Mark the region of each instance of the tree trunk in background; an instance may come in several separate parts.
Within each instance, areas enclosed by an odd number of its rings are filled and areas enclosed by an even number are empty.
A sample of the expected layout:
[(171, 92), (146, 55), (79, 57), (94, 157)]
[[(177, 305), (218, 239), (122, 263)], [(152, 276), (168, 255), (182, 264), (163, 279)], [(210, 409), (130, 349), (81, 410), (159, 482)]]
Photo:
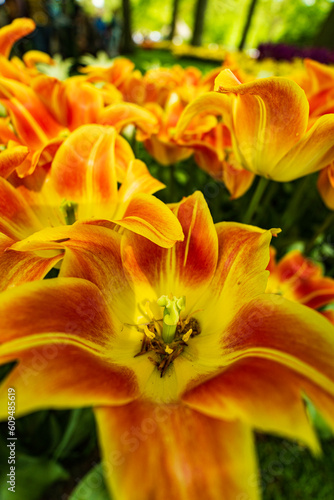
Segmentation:
[(333, 5), (324, 21), (321, 26), (319, 31), (315, 37), (313, 45), (317, 47), (324, 47), (330, 49), (334, 49), (334, 38), (333, 34), (334, 28), (334, 5)]
[(251, 24), (252, 20), (258, 0), (251, 0), (250, 2), (246, 20), (243, 30), (242, 36), (239, 45), (238, 49), (242, 51), (245, 45), (246, 41), (246, 40)]
[(132, 37), (132, 33), (131, 8), (130, 0), (122, 0), (123, 27), (123, 31), (122, 38), (123, 36), (122, 51), (124, 53), (129, 53), (133, 52), (134, 48)]
[(204, 27), (204, 23), (205, 13), (207, 5), (207, 0), (197, 0), (195, 15), (195, 20), (194, 24), (193, 35), (191, 43), (191, 45), (196, 46), (200, 46), (202, 41), (202, 36)]
[(173, 7), (172, 18), (171, 22), (170, 33), (168, 37), (169, 40), (172, 40), (175, 34), (176, 25), (178, 13), (179, 4), (179, 0), (173, 0)]

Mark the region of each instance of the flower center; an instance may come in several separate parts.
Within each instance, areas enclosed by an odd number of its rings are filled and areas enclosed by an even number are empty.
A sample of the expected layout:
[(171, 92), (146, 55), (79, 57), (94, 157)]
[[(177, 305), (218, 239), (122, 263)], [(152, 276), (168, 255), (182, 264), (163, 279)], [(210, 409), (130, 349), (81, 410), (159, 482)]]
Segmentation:
[(136, 357), (151, 352), (155, 353), (155, 357), (147, 357), (156, 367), (160, 373), (161, 378), (165, 374), (168, 368), (173, 362), (184, 350), (188, 345), (189, 339), (200, 334), (201, 330), (199, 323), (194, 317), (188, 317), (183, 320), (180, 316), (181, 311), (185, 308), (185, 297), (177, 298), (173, 295), (160, 297), (157, 302), (159, 306), (164, 307), (162, 323), (162, 330), (158, 320), (155, 320), (147, 303), (146, 310), (152, 322), (144, 326), (144, 336), (142, 341), (141, 350), (134, 356)]

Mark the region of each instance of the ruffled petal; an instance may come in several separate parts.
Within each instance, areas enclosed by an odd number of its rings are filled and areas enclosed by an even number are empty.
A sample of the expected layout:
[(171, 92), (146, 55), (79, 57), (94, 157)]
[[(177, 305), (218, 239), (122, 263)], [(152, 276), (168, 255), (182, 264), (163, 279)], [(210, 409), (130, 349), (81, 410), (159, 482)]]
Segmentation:
[(18, 145), (7, 149), (0, 152), (0, 177), (6, 178), (19, 166), (23, 163), (29, 152), (28, 147)]
[(112, 219), (112, 222), (133, 232), (143, 236), (154, 243), (164, 248), (170, 248), (178, 241), (182, 241), (184, 237), (181, 225), (178, 220), (168, 207), (162, 202), (153, 196), (143, 193), (132, 196), (128, 204), (122, 219)]
[(42, 227), (39, 220), (18, 189), (16, 189), (6, 180), (0, 177), (0, 232), (15, 240), (24, 238), (35, 231), (39, 231)]
[(49, 257), (41, 257), (29, 252), (18, 252), (11, 249), (10, 248), (14, 241), (7, 237), (0, 234), (0, 291), (32, 281), (43, 279), (46, 275), (62, 257), (62, 253)]
[(137, 500), (176, 498), (180, 500), (203, 500), (232, 500), (244, 498), (251, 500), (259, 500), (259, 493), (256, 480), (250, 484), (251, 479), (256, 477), (257, 469), (253, 439), (249, 427), (237, 421), (226, 422), (205, 416), (184, 406), (169, 405), (159, 406), (143, 402), (135, 402), (125, 406), (116, 408), (99, 408), (95, 410), (103, 456), (103, 464), (105, 476), (111, 496), (123, 500), (131, 500), (135, 490)]
[(206, 288), (210, 282), (214, 274), (216, 266), (218, 253), (218, 244), (216, 231), (209, 211), (203, 196), (200, 192), (196, 192), (173, 207), (173, 211), (180, 221), (184, 234), (184, 240), (175, 244), (173, 248), (167, 250), (161, 248), (138, 235), (132, 234), (125, 235), (122, 244), (122, 259), (130, 279), (136, 286), (140, 286), (146, 288), (145, 292), (156, 299), (161, 295), (172, 293), (177, 296), (187, 295), (190, 304), (199, 296), (202, 287)]
[(310, 380), (321, 389), (327, 392), (334, 398), (334, 368), (333, 364), (334, 352), (334, 326), (320, 314), (308, 307), (287, 300), (277, 295), (271, 294), (265, 294), (251, 301), (242, 308), (223, 333), (222, 338), (222, 343), (227, 359), (232, 362), (247, 357), (259, 357), (278, 362)]
[(9, 60), (4, 56), (0, 54), (0, 60), (1, 76), (11, 79), (20, 81), (26, 84), (29, 84), (30, 80), (30, 79), (29, 75), (15, 64), (13, 64), (13, 60)]
[(118, 103), (116, 104), (112, 104), (101, 111), (98, 121), (101, 124), (114, 126), (117, 131), (121, 131), (126, 125), (133, 124), (137, 127), (140, 128), (145, 138), (150, 136), (153, 133), (157, 133), (158, 122), (154, 114), (142, 107), (131, 103)]
[[(8, 398), (8, 387), (15, 387), (16, 391), (21, 395), (16, 407), (16, 415), (21, 416), (25, 414), (44, 409), (67, 409), (101, 405), (118, 405), (133, 400), (136, 395), (135, 385), (131, 371), (114, 365), (100, 354), (71, 342), (62, 337), (58, 338), (54, 333), (38, 345), (33, 344), (29, 347), (19, 347), (9, 344), (8, 349), (13, 349), (13, 354), (5, 356), (1, 355), (2, 348), (0, 348), (0, 358), (9, 361), (13, 359), (18, 360), (18, 364), (5, 381), (0, 389), (0, 396), (1, 406), (3, 409)], [(2, 410), (0, 414), (0, 418), (6, 418), (6, 413)]]
[(101, 91), (85, 80), (84, 77), (78, 76), (69, 78), (65, 81), (60, 81), (54, 78), (44, 75), (40, 75), (32, 80), (32, 87), (39, 96), (52, 115), (65, 127), (73, 131), (80, 126), (85, 124), (96, 123), (100, 112), (104, 105), (103, 98)]
[(8, 110), (12, 120), (15, 130), (22, 141), (29, 146), (35, 148), (55, 137), (62, 131), (62, 127), (56, 122), (33, 90), (28, 86), (16, 81), (4, 78), (0, 78), (0, 99)]
[(7, 386), (14, 386), (21, 395), (16, 411), (21, 414), (43, 408), (70, 408), (75, 406), (124, 404), (136, 397), (137, 385), (132, 372), (125, 368), (115, 366), (112, 360), (112, 339), (115, 334), (107, 306), (96, 286), (85, 280), (66, 278), (29, 283), (2, 293), (0, 308), (0, 332), (2, 343), (0, 350), (0, 362), (19, 360), (18, 364), (3, 383), (0, 396), (3, 403), (7, 399)]
[(102, 93), (95, 87), (92, 84), (83, 82), (78, 82), (74, 80), (67, 83), (67, 98), (69, 114), (68, 119), (68, 127), (71, 131), (82, 125), (97, 122), (99, 114), (104, 105)]
[(228, 420), (239, 419), (258, 431), (277, 434), (288, 439), (296, 439), (309, 446), (314, 452), (319, 452), (319, 446), (307, 416), (305, 405), (302, 400), (303, 378), (279, 364), (268, 360), (256, 358), (249, 358), (235, 362), (222, 373), (185, 393), (182, 398), (185, 403), (209, 416)]
[(305, 58), (304, 62), (305, 68), (309, 78), (308, 85), (309, 85), (307, 89), (305, 89), (308, 96), (312, 101), (312, 97), (327, 90), (332, 90), (333, 86), (334, 78), (334, 72), (332, 68), (325, 64), (322, 64), (314, 60)]
[(323, 276), (322, 269), (320, 265), (303, 256), (302, 253), (296, 250), (288, 253), (283, 257), (272, 272), (268, 284), (267, 292), (279, 293), (289, 300), (294, 300), (313, 308), (319, 308), (333, 301), (334, 299), (334, 280)]
[(126, 202), (135, 194), (143, 193), (148, 194), (152, 194), (166, 187), (165, 185), (153, 177), (149, 172), (145, 164), (139, 160), (134, 160), (129, 163), (123, 182), (118, 192), (118, 198), (119, 202)]
[(1, 28), (0, 33), (0, 53), (6, 57), (10, 56), (10, 52), (12, 47), (16, 41), (32, 32), (35, 28), (35, 24), (33, 20), (28, 18), (17, 18), (9, 25)]
[(38, 166), (42, 167), (50, 165), (53, 160), (56, 153), (59, 147), (62, 143), (64, 139), (62, 138), (55, 138), (40, 147), (35, 151), (30, 153), (22, 163), (17, 168), (17, 173), (20, 178), (32, 175)]
[(22, 57), (23, 61), (27, 68), (35, 68), (36, 64), (41, 63), (49, 65), (55, 65), (54, 61), (50, 55), (44, 52), (37, 50), (30, 50), (26, 52), (25, 52)]
[[(211, 114), (219, 116), (222, 115), (227, 125), (230, 123), (231, 113), (231, 104), (229, 99), (227, 96), (214, 92), (209, 92), (198, 97), (189, 104), (187, 106), (183, 112), (177, 124), (174, 139), (179, 140), (191, 124), (192, 121), (199, 118), (204, 115)], [(197, 132), (195, 128), (193, 132)]]
[(15, 244), (11, 247), (18, 252), (27, 252), (51, 250), (65, 251), (65, 253), (60, 272), (61, 277), (76, 277), (86, 279), (95, 284), (110, 305), (112, 311), (116, 313), (121, 307), (122, 301), (127, 305), (129, 314), (130, 304), (132, 300), (128, 294), (129, 287), (121, 261), (120, 250), (121, 235), (114, 231), (101, 226), (77, 222), (73, 225), (54, 228), (48, 228), (35, 233), (26, 239)]

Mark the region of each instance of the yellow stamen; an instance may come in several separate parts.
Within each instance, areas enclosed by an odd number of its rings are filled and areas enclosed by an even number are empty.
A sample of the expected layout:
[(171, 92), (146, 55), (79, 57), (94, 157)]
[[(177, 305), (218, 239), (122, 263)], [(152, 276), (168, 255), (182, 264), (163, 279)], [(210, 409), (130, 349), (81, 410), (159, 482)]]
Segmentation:
[(144, 325), (144, 329), (145, 333), (148, 338), (153, 339), (155, 338), (155, 334), (148, 329), (147, 325)]
[(171, 354), (173, 351), (173, 349), (172, 349), (167, 345), (165, 349), (165, 350), (167, 354)]
[(145, 304), (144, 310), (146, 314), (152, 322), (154, 320), (154, 316), (150, 307), (149, 301), (148, 300)]
[(154, 322), (154, 325), (156, 330), (160, 335), (161, 333), (161, 328), (158, 322), (154, 317), (154, 315), (150, 307), (150, 305), (149, 301), (146, 301), (144, 308), (144, 311), (150, 320), (150, 321)]
[(191, 328), (182, 336), (182, 340), (185, 342), (187, 342), (189, 339), (193, 331)]

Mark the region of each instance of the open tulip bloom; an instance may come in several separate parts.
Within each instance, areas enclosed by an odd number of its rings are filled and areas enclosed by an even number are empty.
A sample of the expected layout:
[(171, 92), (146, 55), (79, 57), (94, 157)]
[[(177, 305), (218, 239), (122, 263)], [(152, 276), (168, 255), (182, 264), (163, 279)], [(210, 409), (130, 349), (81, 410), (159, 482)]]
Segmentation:
[(241, 166), (255, 174), (277, 181), (284, 182), (290, 181), (317, 171), (327, 166), (334, 158), (333, 134), (334, 130), (334, 114), (327, 114), (318, 118), (309, 130), (309, 105), (305, 93), (294, 81), (281, 77), (262, 78), (242, 85), (230, 70), (223, 70), (215, 80), (215, 92), (209, 92), (198, 97), (188, 105), (180, 119), (176, 131), (176, 139), (181, 139), (194, 118), (200, 115), (221, 115), (231, 132), (234, 152)]
[(1, 387), (1, 417), (6, 417), (8, 387), (15, 387), (18, 395), (17, 416), (47, 408), (60, 409), (94, 406), (106, 480), (113, 498), (146, 500), (185, 499), (232, 500), (244, 498), (254, 500), (259, 498), (253, 430), (268, 432), (296, 440), (318, 454), (319, 445), (309, 420), (303, 398), (309, 398), (330, 424), (334, 427), (334, 327), (328, 320), (312, 309), (266, 292), (270, 240), (279, 230), (266, 231), (255, 227), (231, 222), (213, 223), (202, 193), (197, 193), (170, 207), (182, 226), (185, 237), (171, 248), (164, 248), (129, 230), (121, 234), (110, 228), (81, 223), (49, 229), (49, 240), (28, 240), (22, 250), (29, 251), (63, 247), (63, 260), (59, 277), (50, 280), (27, 283), (3, 292), (0, 305), (1, 363), (18, 361)]
[[(60, 146), (53, 160), (51, 169), (47, 173), (40, 190), (29, 190), (24, 184), (15, 188), (6, 180), (0, 177), (0, 290), (26, 282), (43, 278), (62, 258), (62, 247), (56, 244), (52, 252), (39, 254), (29, 251), (19, 251), (32, 241), (42, 241), (48, 236), (50, 228), (73, 223), (77, 220), (85, 221), (89, 224), (105, 225), (119, 231), (123, 229), (137, 232), (164, 247), (170, 247), (178, 240), (183, 238), (182, 229), (177, 219), (163, 202), (151, 195), (165, 186), (150, 175), (144, 163), (134, 158), (133, 153), (127, 141), (118, 134), (114, 128), (100, 125), (84, 125), (73, 132)], [(118, 190), (118, 183), (122, 184)]]

